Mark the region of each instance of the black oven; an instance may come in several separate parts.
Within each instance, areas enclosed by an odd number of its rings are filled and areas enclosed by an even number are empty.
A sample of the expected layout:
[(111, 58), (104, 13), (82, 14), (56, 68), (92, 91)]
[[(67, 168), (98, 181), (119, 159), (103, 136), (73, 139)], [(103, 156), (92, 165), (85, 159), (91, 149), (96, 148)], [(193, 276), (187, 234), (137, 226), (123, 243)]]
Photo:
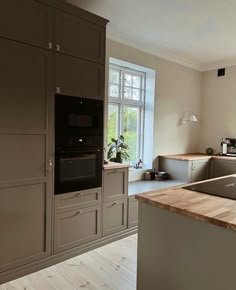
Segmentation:
[(60, 194), (68, 192), (76, 191), (90, 188), (101, 187), (102, 181), (102, 149), (99, 147), (90, 147), (86, 148), (82, 148), (78, 149), (76, 148), (68, 150), (64, 150), (55, 153), (55, 194)]
[(97, 187), (101, 187), (102, 183), (103, 148), (103, 101), (80, 98), (61, 95), (55, 95), (55, 160), (54, 193), (59, 194)]

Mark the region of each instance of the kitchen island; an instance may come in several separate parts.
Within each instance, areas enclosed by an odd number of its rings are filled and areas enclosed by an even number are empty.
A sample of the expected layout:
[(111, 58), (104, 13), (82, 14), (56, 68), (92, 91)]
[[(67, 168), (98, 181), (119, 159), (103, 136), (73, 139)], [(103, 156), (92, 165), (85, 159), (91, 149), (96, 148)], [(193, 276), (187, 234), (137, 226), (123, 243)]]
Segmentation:
[(236, 200), (229, 199), (194, 191), (190, 191), (180, 186), (139, 195), (135, 196), (139, 201), (139, 222), (138, 255), (137, 289), (142, 290), (146, 289), (151, 290), (236, 290), (236, 284), (235, 274), (236, 264)]

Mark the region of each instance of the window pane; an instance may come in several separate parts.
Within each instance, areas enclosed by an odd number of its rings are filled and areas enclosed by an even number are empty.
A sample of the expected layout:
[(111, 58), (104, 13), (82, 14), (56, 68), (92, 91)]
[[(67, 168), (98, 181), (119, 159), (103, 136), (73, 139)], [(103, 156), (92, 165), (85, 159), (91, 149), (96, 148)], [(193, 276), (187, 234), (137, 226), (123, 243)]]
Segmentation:
[(124, 97), (128, 99), (132, 99), (132, 88), (129, 88), (125, 87), (124, 90)]
[(111, 138), (117, 138), (118, 136), (118, 119), (119, 113), (118, 115), (119, 110), (119, 106), (114, 104), (109, 104), (108, 109), (108, 145), (111, 141)]
[(124, 138), (125, 136), (125, 141), (128, 145), (129, 146), (129, 150), (130, 160), (136, 162), (139, 160), (140, 156), (138, 156), (139, 154), (139, 143), (140, 139), (139, 132), (139, 123), (140, 109), (138, 108), (125, 106), (124, 109), (123, 131)]
[(138, 89), (133, 89), (133, 95), (132, 99), (135, 100), (140, 100), (141, 95), (141, 91)]
[(133, 87), (138, 88), (142, 87), (141, 86), (141, 77), (139, 76), (133, 76)]
[(112, 83), (119, 84), (120, 74), (121, 73), (117, 70), (110, 69), (109, 74), (109, 82)]
[(127, 86), (132, 86), (132, 75), (128, 74), (124, 74), (124, 85)]
[(117, 97), (118, 99), (119, 95), (119, 86), (117, 85), (111, 85), (110, 83), (109, 88), (109, 96), (112, 97)]

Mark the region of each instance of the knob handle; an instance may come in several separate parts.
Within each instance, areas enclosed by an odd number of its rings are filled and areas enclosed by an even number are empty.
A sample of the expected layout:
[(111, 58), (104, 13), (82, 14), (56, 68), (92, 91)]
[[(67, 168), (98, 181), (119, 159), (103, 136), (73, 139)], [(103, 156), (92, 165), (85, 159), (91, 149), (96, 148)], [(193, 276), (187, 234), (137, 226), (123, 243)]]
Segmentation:
[(51, 41), (50, 43), (49, 41), (48, 45), (49, 49), (52, 49), (53, 46)]
[(56, 46), (56, 50), (59, 52), (61, 49), (61, 47), (58, 43)]

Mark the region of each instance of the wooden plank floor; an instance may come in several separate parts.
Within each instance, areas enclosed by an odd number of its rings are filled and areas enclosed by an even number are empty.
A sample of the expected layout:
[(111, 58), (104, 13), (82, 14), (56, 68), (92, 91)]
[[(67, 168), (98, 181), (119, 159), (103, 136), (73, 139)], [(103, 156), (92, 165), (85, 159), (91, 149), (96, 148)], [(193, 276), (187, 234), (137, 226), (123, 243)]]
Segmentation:
[(136, 288), (137, 247), (137, 235), (134, 235), (115, 242), (63, 262), (56, 265), (2, 285), (0, 285), (0, 290), (76, 290), (80, 289), (101, 290), (135, 290)]

